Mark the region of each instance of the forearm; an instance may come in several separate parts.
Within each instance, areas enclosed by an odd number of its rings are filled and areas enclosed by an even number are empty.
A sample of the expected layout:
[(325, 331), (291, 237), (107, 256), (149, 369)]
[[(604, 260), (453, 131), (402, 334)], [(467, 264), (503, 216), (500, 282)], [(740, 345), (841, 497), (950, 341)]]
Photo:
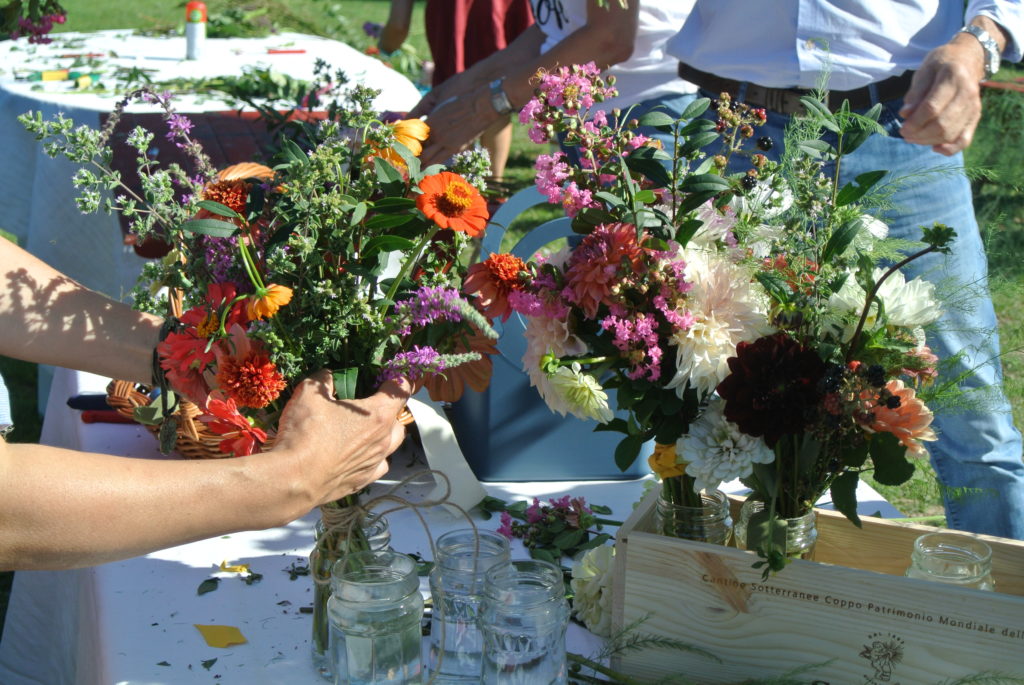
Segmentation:
[(392, 0), (388, 20), (382, 29), (378, 44), (381, 50), (389, 53), (399, 49), (408, 37), (412, 14), (412, 0)]
[(0, 239), (0, 354), (30, 361), (74, 368), (108, 376), (143, 382), (151, 381), (152, 350), (157, 341), (161, 320), (157, 317), (136, 312), (129, 307), (85, 288), (6, 240)]
[(0, 482), (4, 482), (4, 496), (0, 500), (0, 569), (70, 568), (104, 563), (231, 532), (275, 526), (304, 514), (312, 504), (302, 512), (283, 472), (264, 455), (234, 459), (200, 460), (122, 458), (35, 445), (9, 445), (0, 440)]

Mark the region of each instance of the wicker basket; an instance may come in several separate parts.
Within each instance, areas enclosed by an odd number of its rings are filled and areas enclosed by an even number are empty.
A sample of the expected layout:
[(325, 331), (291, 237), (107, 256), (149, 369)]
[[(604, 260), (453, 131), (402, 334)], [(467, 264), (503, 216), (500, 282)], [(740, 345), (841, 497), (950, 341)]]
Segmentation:
[[(223, 453), (219, 448), (222, 437), (213, 432), (196, 418), (202, 413), (195, 404), (183, 398), (179, 398), (179, 407), (175, 414), (179, 422), (175, 451), (185, 459), (210, 459), (231, 457), (232, 455)], [(107, 386), (107, 403), (122, 415), (134, 420), (134, 408), (141, 406), (148, 406), (151, 401), (148, 387), (121, 380), (114, 380)], [(398, 417), (399, 423), (407, 426), (413, 423), (414, 417), (406, 407)], [(146, 425), (146, 428), (158, 438), (160, 429), (159, 425)], [(267, 450), (273, 446), (275, 437), (271, 434), (262, 449)]]

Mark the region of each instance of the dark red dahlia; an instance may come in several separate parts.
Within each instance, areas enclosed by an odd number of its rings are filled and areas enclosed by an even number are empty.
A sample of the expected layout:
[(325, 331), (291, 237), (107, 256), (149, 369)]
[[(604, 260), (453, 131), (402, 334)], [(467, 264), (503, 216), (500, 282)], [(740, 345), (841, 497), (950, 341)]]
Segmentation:
[(762, 337), (752, 343), (739, 342), (736, 355), (728, 360), (730, 374), (718, 385), (717, 392), (726, 402), (724, 416), (750, 436), (763, 436), (768, 446), (773, 446), (783, 434), (800, 434), (814, 418), (820, 405), (819, 382), (825, 371), (825, 365), (815, 351), (804, 347), (784, 333), (777, 333), (771, 336)]

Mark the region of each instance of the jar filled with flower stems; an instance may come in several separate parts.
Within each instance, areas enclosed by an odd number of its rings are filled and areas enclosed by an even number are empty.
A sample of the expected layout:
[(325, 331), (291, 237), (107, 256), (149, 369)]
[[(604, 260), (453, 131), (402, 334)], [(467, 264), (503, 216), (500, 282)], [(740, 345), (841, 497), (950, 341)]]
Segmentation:
[(420, 684), (422, 677), (421, 646), (421, 623), (425, 601), (419, 591), (419, 580), (416, 561), (407, 555), (386, 550), (350, 553), (339, 559), (332, 570), (332, 594), (328, 602), (328, 613), (331, 629), (331, 649), (336, 685), (395, 685)]
[[(785, 557), (812, 560), (817, 538), (816, 515), (813, 509), (800, 516), (779, 519), (785, 526)], [(736, 546), (740, 549), (751, 549), (757, 546), (750, 543), (750, 533), (752, 526), (757, 525), (766, 517), (765, 502), (749, 498), (741, 507), (739, 518), (735, 526)]]

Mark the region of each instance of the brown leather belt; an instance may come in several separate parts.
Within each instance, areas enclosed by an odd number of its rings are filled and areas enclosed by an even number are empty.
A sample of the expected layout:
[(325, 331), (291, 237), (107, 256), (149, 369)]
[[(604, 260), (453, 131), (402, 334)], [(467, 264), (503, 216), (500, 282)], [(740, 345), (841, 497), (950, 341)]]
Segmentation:
[[(727, 92), (734, 98), (740, 98), (749, 105), (788, 115), (805, 113), (800, 97), (813, 94), (813, 91), (795, 88), (789, 89), (764, 87), (756, 84), (736, 81), (698, 70), (679, 62), (678, 71), (679, 76), (703, 89), (716, 94)], [(877, 103), (902, 97), (910, 87), (914, 71), (906, 71), (902, 75), (891, 77), (868, 86), (848, 91), (828, 91), (826, 103), (833, 112), (847, 99), (852, 110), (864, 110)]]

